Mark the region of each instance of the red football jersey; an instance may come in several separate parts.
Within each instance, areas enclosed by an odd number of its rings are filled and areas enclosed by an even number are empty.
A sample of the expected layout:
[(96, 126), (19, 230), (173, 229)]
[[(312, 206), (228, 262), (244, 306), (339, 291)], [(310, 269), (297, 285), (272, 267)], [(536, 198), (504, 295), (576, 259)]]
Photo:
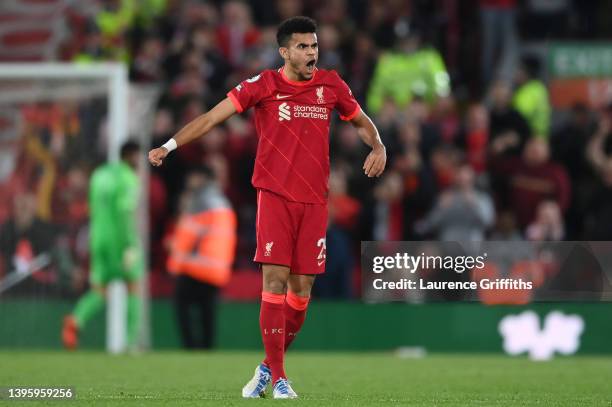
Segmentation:
[(360, 107), (346, 83), (339, 76), (335, 71), (317, 69), (310, 80), (299, 82), (288, 80), (281, 67), (279, 70), (265, 70), (260, 74), (241, 83), (227, 94), (239, 113), (254, 107), (256, 131), (259, 139), (252, 181), (254, 188), (269, 190), (295, 202), (323, 204), (327, 202), (329, 167), (329, 129), (332, 109), (338, 110), (341, 119), (350, 120), (360, 112)]

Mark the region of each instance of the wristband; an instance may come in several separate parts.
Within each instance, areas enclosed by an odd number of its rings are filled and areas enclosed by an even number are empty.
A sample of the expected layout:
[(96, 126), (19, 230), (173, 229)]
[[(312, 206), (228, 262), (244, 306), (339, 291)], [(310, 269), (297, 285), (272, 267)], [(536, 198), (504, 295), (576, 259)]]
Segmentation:
[(169, 153), (177, 148), (177, 144), (174, 138), (171, 138), (164, 144), (161, 146), (164, 147)]

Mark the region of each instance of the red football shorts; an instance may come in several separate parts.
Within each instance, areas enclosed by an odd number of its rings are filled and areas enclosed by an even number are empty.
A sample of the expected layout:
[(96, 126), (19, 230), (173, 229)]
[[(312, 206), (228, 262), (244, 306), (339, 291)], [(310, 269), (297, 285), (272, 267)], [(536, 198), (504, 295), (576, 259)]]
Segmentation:
[(290, 268), (292, 274), (322, 274), (325, 270), (326, 250), (327, 204), (312, 204), (289, 201), (281, 196), (266, 190), (258, 190), (257, 201), (256, 233), (257, 245), (254, 261), (264, 264), (284, 265)]

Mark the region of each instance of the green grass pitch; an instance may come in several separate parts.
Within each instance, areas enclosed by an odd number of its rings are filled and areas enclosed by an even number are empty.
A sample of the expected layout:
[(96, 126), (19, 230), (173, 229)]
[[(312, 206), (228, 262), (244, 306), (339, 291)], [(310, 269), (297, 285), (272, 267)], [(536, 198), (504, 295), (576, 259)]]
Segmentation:
[[(290, 353), (287, 357), (287, 372), (300, 400), (275, 400), (271, 399), (243, 400), (240, 396), (241, 387), (251, 376), (261, 354), (250, 352), (225, 352), (155, 353), (115, 356), (92, 352), (4, 352), (0, 353), (0, 387), (15, 386), (71, 386), (75, 388), (76, 401), (27, 402), (22, 405), (83, 406), (139, 406), (270, 405), (274, 403), (315, 406), (496, 406), (612, 406), (612, 359), (605, 357), (560, 357), (551, 362), (532, 362), (522, 358), (512, 358), (499, 355), (434, 355), (419, 359), (401, 359), (385, 353)], [(0, 400), (0, 405), (16, 406), (23, 403)]]

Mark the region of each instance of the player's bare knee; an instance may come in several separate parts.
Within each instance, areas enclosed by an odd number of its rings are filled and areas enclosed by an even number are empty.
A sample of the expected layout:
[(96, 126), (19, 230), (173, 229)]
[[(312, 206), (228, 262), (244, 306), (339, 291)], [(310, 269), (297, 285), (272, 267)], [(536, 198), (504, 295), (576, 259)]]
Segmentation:
[(275, 294), (285, 294), (287, 289), (287, 285), (286, 281), (283, 281), (279, 279), (274, 279), (264, 283), (263, 291)]
[(265, 274), (264, 273), (263, 288), (264, 291), (276, 294), (285, 294), (287, 289), (287, 277), (281, 273), (269, 273)]
[(310, 297), (311, 293), (311, 287), (307, 287), (309, 288), (294, 289), (296, 288), (290, 288), (290, 291), (296, 295), (300, 297)]
[(292, 292), (298, 296), (303, 297), (308, 297), (311, 295), (311, 291), (314, 284), (315, 279), (315, 275), (291, 275), (288, 281), (288, 289)]
[(289, 268), (284, 266), (270, 265), (262, 265), (263, 281), (263, 289), (264, 291), (276, 294), (285, 294), (287, 289), (287, 283), (289, 276)]

